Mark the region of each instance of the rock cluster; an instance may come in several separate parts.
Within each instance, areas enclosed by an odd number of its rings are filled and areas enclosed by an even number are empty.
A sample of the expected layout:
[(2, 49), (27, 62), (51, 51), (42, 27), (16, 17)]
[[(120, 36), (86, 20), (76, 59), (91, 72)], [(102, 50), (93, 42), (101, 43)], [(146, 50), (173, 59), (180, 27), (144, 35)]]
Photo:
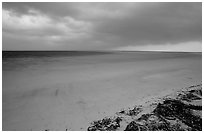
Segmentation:
[(120, 121), (123, 120), (119, 117), (115, 117), (113, 118), (105, 118), (101, 120), (95, 121), (92, 122), (90, 127), (88, 127), (88, 131), (97, 131), (97, 130), (101, 131), (105, 131), (105, 130), (109, 131), (113, 131), (117, 129), (119, 126), (120, 128)]
[(192, 130), (196, 131), (198, 130), (202, 130), (202, 118), (198, 116), (192, 114), (192, 110), (201, 110), (201, 106), (187, 105), (178, 100), (172, 99), (168, 99), (164, 101), (163, 100), (163, 104), (159, 103), (155, 109), (151, 114), (145, 114), (143, 115), (138, 119), (134, 121), (133, 121), (129, 124), (127, 126), (125, 130), (128, 131), (136, 131), (140, 130), (145, 131), (147, 130), (152, 131), (158, 130), (171, 131), (188, 130)]
[[(186, 89), (176, 92), (176, 96), (171, 95), (167, 97), (163, 97), (150, 112), (145, 111), (144, 106), (140, 105), (141, 106), (136, 106), (132, 109), (124, 110), (118, 112), (114, 118), (105, 118), (101, 120), (93, 122), (92, 124), (93, 125), (88, 128), (89, 131), (104, 130), (114, 130), (137, 131), (162, 131), (160, 130), (167, 131), (180, 131), (184, 130), (191, 131), (201, 131), (202, 129), (202, 85), (198, 85), (194, 86), (191, 86)], [(121, 128), (121, 124), (119, 124), (123, 121), (128, 122), (124, 129)], [(151, 104), (147, 105), (150, 106)]]

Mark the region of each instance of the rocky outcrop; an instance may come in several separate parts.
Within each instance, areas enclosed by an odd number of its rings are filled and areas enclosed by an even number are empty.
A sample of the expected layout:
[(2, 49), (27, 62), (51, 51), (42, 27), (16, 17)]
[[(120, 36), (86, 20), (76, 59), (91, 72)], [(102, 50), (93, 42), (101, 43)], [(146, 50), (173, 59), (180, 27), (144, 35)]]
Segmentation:
[(132, 109), (123, 110), (116, 113), (116, 114), (113, 118), (109, 117), (98, 121), (92, 122), (90, 127), (88, 127), (88, 131), (105, 130), (114, 130), (137, 131), (162, 131), (160, 130), (167, 131), (181, 131), (185, 130), (190, 131), (202, 131), (202, 85), (195, 85), (197, 86), (192, 86), (183, 89), (179, 91), (162, 98), (158, 101), (152, 101), (148, 103), (150, 104), (136, 106)]
[(89, 127), (88, 126), (88, 131), (94, 131), (98, 130), (103, 131), (107, 130), (108, 131), (113, 131), (117, 129), (119, 126), (120, 128), (120, 121), (123, 120), (119, 117), (116, 117), (112, 118), (105, 118), (101, 120), (95, 121), (94, 120), (91, 124), (93, 125)]

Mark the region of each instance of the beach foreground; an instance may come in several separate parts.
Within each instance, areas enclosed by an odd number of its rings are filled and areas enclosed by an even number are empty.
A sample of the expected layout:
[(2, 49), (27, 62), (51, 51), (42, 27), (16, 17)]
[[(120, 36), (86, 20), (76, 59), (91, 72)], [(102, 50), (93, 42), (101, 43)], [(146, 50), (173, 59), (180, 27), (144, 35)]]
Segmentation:
[(196, 86), (191, 86), (180, 90), (180, 91), (173, 92), (165, 96), (156, 99), (154, 98), (148, 100), (144, 102), (139, 103), (133, 107), (128, 109), (124, 109), (116, 113), (115, 116), (109, 117), (97, 121), (93, 121), (87, 130), (90, 131), (113, 131), (117, 130), (132, 131), (202, 131), (202, 85), (194, 85)]
[[(7, 57), (3, 59), (2, 66), (2, 126), (3, 130), (59, 130), (63, 131), (68, 130), (86, 130), (93, 121), (102, 119), (107, 116), (112, 116), (121, 109), (126, 109), (149, 99), (153, 98), (155, 99), (178, 91), (182, 88), (194, 85), (199, 85), (202, 81), (202, 58), (201, 53), (173, 53), (151, 52), (116, 52), (114, 53), (107, 53), (78, 56), (42, 56), (32, 57), (34, 56)], [(124, 130), (128, 126), (120, 123), (121, 127), (115, 130)], [(138, 124), (137, 122), (132, 122), (133, 125)], [(119, 118), (117, 121), (123, 122)]]

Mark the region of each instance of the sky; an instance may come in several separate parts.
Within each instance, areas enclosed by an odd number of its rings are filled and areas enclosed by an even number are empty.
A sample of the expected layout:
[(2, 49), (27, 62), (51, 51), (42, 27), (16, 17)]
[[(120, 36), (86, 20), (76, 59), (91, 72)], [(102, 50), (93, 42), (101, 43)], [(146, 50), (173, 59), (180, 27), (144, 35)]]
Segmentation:
[(163, 3), (159, 2), (149, 3), (129, 2), (103, 3), (78, 3), (65, 2), (53, 3), (32, 2), (24, 3), (20, 2), (16, 3), (8, 2), (2, 2), (2, 49), (5, 50), (126, 50), (159, 51), (175, 51), (198, 52), (202, 52), (202, 3), (179, 3), (167, 2)]

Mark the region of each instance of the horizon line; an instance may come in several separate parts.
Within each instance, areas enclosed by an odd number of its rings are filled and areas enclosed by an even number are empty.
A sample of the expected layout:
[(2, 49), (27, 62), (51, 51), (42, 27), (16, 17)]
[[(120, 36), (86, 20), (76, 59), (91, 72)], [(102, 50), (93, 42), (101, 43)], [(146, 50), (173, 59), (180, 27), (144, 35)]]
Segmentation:
[(2, 50), (2, 52), (170, 52), (174, 53), (176, 52), (191, 53), (202, 53), (202, 51), (163, 51), (157, 50), (159, 51), (153, 50), (154, 51), (147, 50), (149, 51), (141, 50)]

